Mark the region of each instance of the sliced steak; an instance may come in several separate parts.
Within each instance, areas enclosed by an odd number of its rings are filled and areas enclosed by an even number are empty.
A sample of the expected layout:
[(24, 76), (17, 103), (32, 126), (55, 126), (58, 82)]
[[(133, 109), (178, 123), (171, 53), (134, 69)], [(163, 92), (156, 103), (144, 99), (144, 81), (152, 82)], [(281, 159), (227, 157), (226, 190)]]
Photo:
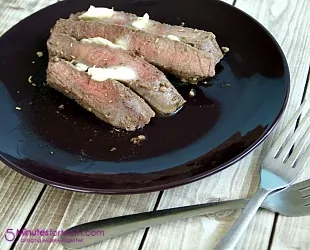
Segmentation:
[[(223, 54), (216, 40), (216, 36), (211, 32), (180, 26), (174, 25), (170, 25), (165, 23), (161, 23), (153, 20), (149, 20), (147, 26), (142, 31), (159, 35), (168, 36), (174, 36), (179, 37), (180, 41), (191, 45), (201, 50), (208, 52), (213, 55), (216, 63), (217, 63), (223, 58)], [(107, 18), (101, 18), (96, 20), (96, 21), (113, 24), (124, 25), (128, 27), (136, 29), (136, 28), (133, 24), (139, 17), (133, 14), (120, 11), (114, 11), (112, 16)], [(80, 16), (86, 12), (81, 12), (79, 13), (73, 14), (69, 17), (74, 20), (80, 20)]]
[(109, 47), (111, 46), (91, 42), (90, 40), (85, 40), (79, 41), (65, 34), (53, 33), (47, 43), (50, 55), (61, 57), (69, 61), (73, 60), (76, 62), (82, 63), (90, 67), (106, 68), (116, 66), (124, 66), (133, 69), (137, 74), (137, 80), (121, 81), (133, 90), (143, 98), (158, 114), (167, 115), (174, 113), (182, 107), (185, 102), (183, 98), (169, 81), (164, 74), (154, 66), (150, 64), (141, 58), (127, 53), (124, 49)]
[(83, 107), (94, 114), (99, 118), (116, 127), (132, 131), (142, 127), (150, 122), (150, 120), (155, 114), (145, 101), (131, 90), (118, 81), (112, 80), (108, 80), (101, 82), (91, 80), (87, 73), (76, 70), (70, 63), (56, 57), (56, 58), (50, 60), (47, 71), (47, 81), (50, 86), (61, 92), (69, 98), (73, 99)]
[(80, 21), (69, 19), (59, 19), (51, 31), (54, 33), (65, 33), (79, 40), (85, 38), (102, 37), (114, 42), (120, 38), (127, 48), (127, 49), (142, 57), (147, 61), (181, 78), (182, 81), (186, 82), (197, 83), (198, 81), (215, 75), (215, 69), (216, 61), (211, 54), (181, 42), (175, 41), (163, 36), (149, 33), (124, 26), (94, 21)]

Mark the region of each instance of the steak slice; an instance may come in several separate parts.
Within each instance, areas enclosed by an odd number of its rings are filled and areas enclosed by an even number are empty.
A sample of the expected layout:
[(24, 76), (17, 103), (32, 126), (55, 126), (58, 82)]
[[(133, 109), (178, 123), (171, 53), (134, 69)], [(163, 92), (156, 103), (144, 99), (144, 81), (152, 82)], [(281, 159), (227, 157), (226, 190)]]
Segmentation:
[(151, 118), (156, 115), (146, 102), (131, 90), (118, 81), (112, 80), (108, 80), (101, 82), (91, 80), (87, 73), (79, 71), (70, 63), (56, 57), (49, 61), (47, 72), (47, 81), (50, 86), (61, 92), (69, 98), (73, 99), (83, 107), (97, 116), (97, 117), (114, 126), (129, 131), (133, 131), (149, 123)]
[[(146, 32), (164, 36), (175, 36), (180, 39), (180, 41), (191, 45), (201, 50), (208, 52), (213, 55), (216, 63), (217, 63), (223, 58), (223, 54), (216, 40), (216, 36), (212, 32), (208, 32), (203, 30), (193, 29), (192, 28), (174, 25), (170, 25), (165, 23), (161, 23), (153, 20), (149, 20), (147, 26), (142, 30)], [(139, 17), (134, 14), (114, 10), (113, 15), (108, 18), (104, 18), (96, 19), (96, 21), (105, 23), (123, 25), (132, 28), (136, 29), (136, 27), (132, 25)], [(79, 12), (70, 16), (70, 19), (76, 20), (80, 20), (80, 16), (86, 12)], [(92, 5), (90, 8), (94, 8)]]
[(215, 68), (216, 62), (214, 58), (211, 54), (181, 42), (175, 41), (163, 36), (149, 33), (124, 26), (94, 21), (80, 21), (69, 19), (59, 19), (56, 23), (52, 30), (52, 33), (65, 33), (79, 40), (85, 38), (101, 37), (114, 42), (119, 39), (122, 39), (125, 43), (128, 50), (142, 57), (147, 61), (163, 69), (168, 72), (172, 73), (181, 78), (183, 82), (197, 83), (198, 81), (215, 75)]
[(91, 67), (95, 66), (101, 68), (107, 68), (115, 66), (124, 66), (133, 69), (137, 74), (137, 80), (121, 81), (142, 97), (158, 114), (167, 115), (174, 113), (180, 109), (186, 101), (183, 98), (169, 81), (164, 74), (154, 66), (150, 64), (141, 58), (130, 54), (124, 50), (119, 48), (114, 48), (104, 44), (93, 43), (89, 40), (78, 41), (66, 34), (53, 33), (47, 42), (50, 56), (56, 56), (61, 57), (69, 61), (73, 60)]

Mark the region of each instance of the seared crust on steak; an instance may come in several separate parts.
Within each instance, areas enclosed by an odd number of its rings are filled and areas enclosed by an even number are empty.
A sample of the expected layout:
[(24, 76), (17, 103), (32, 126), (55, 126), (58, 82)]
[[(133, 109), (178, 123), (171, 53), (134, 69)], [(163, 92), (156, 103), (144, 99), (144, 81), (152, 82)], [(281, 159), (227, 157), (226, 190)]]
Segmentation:
[(69, 98), (73, 99), (83, 107), (94, 114), (99, 118), (116, 127), (132, 131), (143, 127), (150, 122), (150, 119), (155, 116), (155, 114), (145, 101), (131, 90), (118, 81), (112, 80), (101, 82), (91, 80), (87, 73), (76, 70), (73, 65), (66, 61), (58, 58), (50, 60), (47, 71), (47, 81), (50, 86), (61, 92)]
[[(199, 49), (209, 53), (214, 57), (216, 64), (223, 58), (223, 54), (216, 40), (216, 36), (212, 32), (208, 32), (203, 30), (194, 29), (187, 27), (165, 24), (167, 23), (161, 23), (153, 20), (149, 20), (147, 26), (142, 31), (159, 35), (167, 36), (171, 35), (176, 36), (180, 39), (180, 41), (191, 45)], [(113, 16), (109, 18), (104, 18), (95, 21), (113, 24), (123, 25), (132, 28), (136, 29), (132, 24), (133, 21), (137, 20), (138, 16), (134, 14), (114, 10)], [(72, 14), (69, 19), (76, 20), (80, 20), (79, 16), (85, 12), (79, 12), (81, 13)]]
[(156, 113), (163, 115), (168, 115), (173, 113), (182, 107), (185, 101), (175, 88), (161, 71), (141, 58), (127, 53), (125, 50), (117, 48), (112, 48), (106, 45), (78, 41), (66, 34), (53, 33), (47, 43), (50, 56), (56, 56), (61, 57), (69, 61), (72, 60), (85, 64), (90, 67), (94, 66), (103, 68), (115, 66), (125, 66), (134, 69), (138, 76), (138, 81), (122, 82), (138, 94), (154, 109)]
[(198, 81), (215, 75), (215, 69), (216, 61), (211, 54), (184, 43), (172, 40), (166, 37), (159, 35), (153, 34), (123, 26), (94, 21), (89, 21), (66, 19), (59, 19), (51, 31), (54, 33), (64, 33), (79, 40), (85, 38), (102, 37), (113, 42), (118, 39), (125, 39), (127, 42), (128, 50), (142, 57), (147, 61), (165, 70), (174, 74), (183, 80), (181, 81), (195, 83)]

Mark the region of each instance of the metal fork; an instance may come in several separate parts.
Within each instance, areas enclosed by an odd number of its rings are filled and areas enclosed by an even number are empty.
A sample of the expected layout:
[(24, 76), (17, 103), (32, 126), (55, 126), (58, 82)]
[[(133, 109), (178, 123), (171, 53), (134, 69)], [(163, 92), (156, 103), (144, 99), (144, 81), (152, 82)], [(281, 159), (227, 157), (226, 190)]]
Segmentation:
[[(237, 200), (230, 200), (180, 207), (147, 212), (122, 216), (94, 221), (82, 224), (69, 228), (61, 235), (60, 242), (65, 248), (74, 249), (85, 247), (111, 238), (120, 236), (140, 229), (162, 224), (173, 221), (201, 215), (223, 211), (230, 209), (239, 209), (244, 207), (249, 200), (247, 199), (239, 199)], [(310, 179), (305, 181), (292, 185), (282, 191), (271, 194), (267, 198), (263, 203), (261, 207), (285, 216), (303, 216), (310, 215)], [(103, 231), (105, 235), (98, 235), (90, 237), (85, 236), (90, 231)], [(77, 238), (75, 233), (71, 234), (70, 232), (77, 232), (80, 239), (84, 241), (78, 242), (73, 239)]]
[(272, 193), (288, 187), (299, 175), (305, 166), (310, 157), (310, 146), (303, 152), (308, 140), (310, 136), (310, 126), (306, 126), (310, 116), (310, 110), (308, 110), (306, 114), (295, 131), (290, 135), (295, 128), (295, 124), (303, 111), (305, 111), (306, 101), (301, 105), (298, 109), (280, 135), (276, 140), (263, 160), (261, 167), (261, 179), (259, 188), (243, 210), (227, 234), (223, 237), (218, 245), (217, 244), (216, 250), (230, 250), (235, 248), (238, 242), (257, 211), (268, 195)]

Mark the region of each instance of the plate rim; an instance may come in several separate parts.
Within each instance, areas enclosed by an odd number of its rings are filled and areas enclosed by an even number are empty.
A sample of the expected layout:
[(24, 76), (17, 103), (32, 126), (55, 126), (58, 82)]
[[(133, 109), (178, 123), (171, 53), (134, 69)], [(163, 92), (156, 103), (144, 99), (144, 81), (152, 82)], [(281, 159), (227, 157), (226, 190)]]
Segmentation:
[[(115, 189), (99, 189), (76, 186), (49, 180), (43, 177), (34, 174), (23, 169), (22, 167), (18, 166), (6, 158), (0, 152), (0, 160), (7, 166), (19, 173), (31, 179), (53, 187), (65, 190), (85, 193), (106, 194), (117, 194), (121, 195), (128, 194), (135, 194), (151, 192), (161, 191), (188, 184), (205, 178), (221, 171), (236, 163), (248, 155), (264, 141), (274, 129), (278, 123), (285, 111), (287, 106), (291, 90), (291, 80), (289, 66), (285, 55), (281, 47), (275, 38), (267, 28), (257, 20), (242, 10), (234, 6), (222, 1), (217, 1), (217, 4), (225, 5), (229, 8), (234, 8), (238, 12), (255, 22), (269, 37), (277, 48), (281, 56), (284, 69), (285, 95), (282, 105), (276, 117), (268, 129), (266, 129), (262, 135), (244, 151), (230, 160), (210, 170), (179, 180), (163, 184), (137, 188)], [(56, 5), (64, 3), (62, 2), (58, 2), (45, 7), (33, 13), (27, 17), (21, 20), (4, 33), (0, 38), (4, 37), (11, 30), (21, 22), (31, 18), (39, 12), (51, 8)]]

